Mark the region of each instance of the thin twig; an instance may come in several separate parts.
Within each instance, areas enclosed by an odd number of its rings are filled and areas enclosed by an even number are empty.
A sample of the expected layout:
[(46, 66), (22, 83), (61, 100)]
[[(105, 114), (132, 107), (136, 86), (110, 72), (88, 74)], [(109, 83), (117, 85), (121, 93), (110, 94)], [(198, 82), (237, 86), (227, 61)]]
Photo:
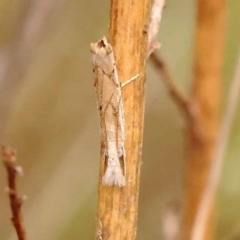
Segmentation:
[(191, 240), (202, 240), (207, 226), (208, 217), (212, 204), (212, 199), (214, 199), (220, 179), (223, 162), (229, 138), (231, 128), (236, 110), (240, 92), (240, 51), (239, 53), (238, 60), (234, 77), (229, 90), (229, 97), (227, 106), (225, 114), (217, 141), (215, 151), (213, 158), (212, 165), (210, 170), (208, 179), (204, 193), (200, 203), (197, 216), (193, 226), (193, 228)]
[(4, 164), (7, 171), (8, 186), (7, 191), (9, 196), (12, 213), (12, 215), (11, 220), (15, 228), (18, 238), (18, 240), (27, 240), (25, 228), (23, 224), (23, 220), (22, 216), (21, 209), (22, 204), (26, 197), (26, 196), (19, 197), (18, 194), (16, 184), (16, 178), (17, 174), (22, 174), (22, 168), (15, 165), (16, 157), (16, 152), (15, 150), (8, 147), (2, 147), (2, 155)]
[(156, 68), (161, 76), (162, 76), (162, 80), (169, 92), (169, 93), (173, 99), (180, 108), (183, 113), (188, 117), (189, 117), (192, 115), (189, 107), (189, 100), (177, 85), (176, 85), (170, 72), (163, 60), (154, 53), (153, 53), (150, 58)]
[(150, 57), (150, 59), (157, 70), (162, 77), (161, 79), (163, 82), (173, 100), (179, 108), (185, 118), (186, 121), (189, 126), (192, 126), (192, 130), (201, 142), (202, 137), (202, 133), (200, 128), (198, 118), (197, 120), (198, 109), (194, 101), (191, 101), (189, 97), (180, 89), (174, 81), (172, 75), (170, 71), (163, 60), (154, 53), (152, 53)]
[(149, 28), (148, 43), (148, 58), (151, 54), (151, 53), (155, 51), (155, 49), (161, 48), (160, 47), (160, 43), (156, 42), (154, 42), (154, 40), (158, 32), (161, 20), (162, 15), (162, 11), (165, 4), (165, 0), (155, 0), (152, 6), (150, 20)]

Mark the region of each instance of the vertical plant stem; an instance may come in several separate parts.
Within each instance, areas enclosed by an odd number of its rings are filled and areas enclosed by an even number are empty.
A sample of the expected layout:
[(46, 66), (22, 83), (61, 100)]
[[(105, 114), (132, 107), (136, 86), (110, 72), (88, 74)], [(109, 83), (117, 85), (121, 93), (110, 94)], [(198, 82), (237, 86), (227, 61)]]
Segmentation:
[(146, 63), (148, 38), (147, 33), (148, 29), (150, 0), (127, 0), (123, 1), (117, 0), (111, 0), (110, 27), (110, 42), (113, 47), (120, 82), (124, 82), (137, 74), (140, 74), (137, 79), (123, 88), (122, 98), (124, 107), (126, 141), (125, 139), (126, 159), (126, 186), (121, 188), (114, 186), (103, 186), (101, 182), (104, 169), (104, 157), (101, 157), (100, 172), (99, 197), (98, 202), (98, 224), (97, 228), (96, 239), (113, 240), (134, 240), (136, 236), (138, 207), (139, 184), (142, 147), (144, 106), (145, 102), (145, 85)]
[[(221, 74), (223, 55), (224, 40), (225, 34), (225, 0), (197, 0), (197, 23), (195, 43), (195, 49), (194, 76), (191, 97), (191, 109), (195, 116), (195, 120), (189, 123), (188, 127), (188, 141), (187, 158), (185, 170), (185, 185), (186, 191), (185, 196), (186, 204), (185, 211), (186, 213), (183, 220), (183, 234), (182, 239), (186, 240), (190, 239), (193, 223), (196, 217), (198, 208), (206, 185), (207, 179), (212, 162), (219, 126), (219, 116), (221, 85)], [(212, 205), (208, 215), (207, 227), (203, 240), (212, 239), (214, 222), (213, 217), (213, 198)]]

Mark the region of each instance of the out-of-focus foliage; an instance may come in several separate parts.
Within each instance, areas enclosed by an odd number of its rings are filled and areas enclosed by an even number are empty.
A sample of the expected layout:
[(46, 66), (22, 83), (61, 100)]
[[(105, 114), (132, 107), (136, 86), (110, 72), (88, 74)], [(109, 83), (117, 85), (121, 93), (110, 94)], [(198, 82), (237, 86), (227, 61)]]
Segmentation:
[[(71, 0), (61, 2), (51, 16), (44, 32), (44, 39), (39, 48), (35, 50), (34, 59), (16, 94), (7, 128), (7, 136), (6, 143), (18, 149), (18, 164), (23, 166), (25, 174), (24, 178), (19, 179), (19, 188), (21, 192), (28, 195), (28, 199), (23, 208), (25, 221), (29, 239), (40, 240), (93, 239), (96, 220), (97, 190), (99, 157), (99, 131), (89, 45), (91, 41), (97, 41), (103, 34), (107, 35), (107, 28), (109, 19), (109, 3), (105, 1), (83, 1)], [(184, 134), (185, 124), (175, 105), (168, 96), (166, 90), (150, 64), (148, 69), (143, 159), (140, 194), (138, 240), (161, 239), (162, 214), (170, 202), (182, 202), (184, 157)], [(170, 0), (164, 10), (159, 39), (162, 45), (161, 50), (168, 63), (177, 83), (187, 92), (191, 84), (191, 71), (193, 56), (194, 31), (196, 10), (193, 1), (185, 0), (181, 1)], [(240, 186), (240, 148), (238, 147), (240, 139), (240, 114), (238, 113), (233, 129), (229, 146), (225, 159), (223, 175), (217, 201), (217, 239), (228, 234), (235, 225), (240, 222)], [(228, 18), (223, 85), (224, 100), (223, 109), (229, 84), (232, 79), (240, 37), (239, 2), (228, 1)], [(1, 0), (0, 5), (0, 51), (4, 51), (16, 24), (19, 6), (19, 1)], [(9, 221), (10, 212), (7, 198), (3, 191), (6, 184), (4, 168), (0, 168), (0, 222), (0, 239), (9, 240), (16, 239)]]

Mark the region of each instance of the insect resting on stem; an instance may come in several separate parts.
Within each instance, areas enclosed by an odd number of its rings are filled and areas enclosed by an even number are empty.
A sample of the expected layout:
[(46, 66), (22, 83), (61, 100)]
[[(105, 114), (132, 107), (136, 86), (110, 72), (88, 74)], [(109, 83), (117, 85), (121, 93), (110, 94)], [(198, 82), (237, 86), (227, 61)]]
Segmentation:
[[(119, 81), (112, 46), (107, 41), (106, 37), (102, 37), (97, 43), (90, 43), (90, 49), (92, 53), (93, 71), (95, 74), (95, 78), (94, 85), (96, 89), (98, 108), (100, 119), (101, 134), (105, 149), (104, 153), (107, 160), (107, 166), (102, 180), (102, 184), (111, 186), (114, 185), (121, 187), (125, 186), (126, 164), (124, 143), (125, 139), (125, 130), (124, 125), (125, 123), (123, 106), (121, 88), (138, 77), (138, 74), (124, 83), (122, 85)], [(121, 166), (120, 161), (121, 157), (123, 160), (123, 166)]]

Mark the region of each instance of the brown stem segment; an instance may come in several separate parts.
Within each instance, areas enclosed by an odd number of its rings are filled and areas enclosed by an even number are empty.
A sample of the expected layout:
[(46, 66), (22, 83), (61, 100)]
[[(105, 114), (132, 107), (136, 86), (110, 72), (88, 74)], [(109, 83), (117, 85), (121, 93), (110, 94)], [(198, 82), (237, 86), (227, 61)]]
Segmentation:
[(11, 220), (15, 228), (18, 238), (18, 240), (27, 240), (26, 233), (23, 223), (22, 213), (21, 212), (21, 208), (24, 198), (25, 197), (19, 197), (18, 194), (16, 184), (16, 176), (21, 173), (21, 169), (20, 167), (16, 167), (15, 163), (16, 159), (16, 151), (10, 148), (2, 147), (2, 155), (4, 164), (7, 171), (8, 187), (7, 191), (9, 196), (12, 213), (12, 215)]
[[(221, 81), (221, 74), (225, 32), (225, 0), (197, 0), (197, 23), (195, 43), (195, 49), (194, 76), (191, 94), (191, 103), (195, 107), (196, 121), (190, 122), (188, 132), (188, 146), (185, 177), (185, 198), (186, 202), (185, 211), (185, 215), (183, 221), (183, 231), (182, 240), (186, 240), (190, 239), (193, 223), (196, 217), (197, 211), (205, 188), (208, 175), (212, 162), (219, 126), (219, 113), (220, 103)], [(213, 229), (214, 225), (213, 214), (213, 204), (209, 214), (208, 223), (208, 229), (206, 229), (204, 240), (209, 240), (213, 238)], [(195, 129), (196, 129), (196, 123), (201, 135), (196, 135)]]
[[(104, 173), (104, 157), (101, 157), (98, 208), (98, 221), (96, 235), (96, 239), (113, 240), (134, 240), (136, 236), (138, 207), (139, 184), (142, 146), (144, 106), (145, 102), (145, 85), (146, 63), (148, 38), (147, 35), (149, 20), (149, 12), (150, 0), (111, 0), (110, 27), (110, 42), (113, 48), (120, 82), (124, 82), (139, 73), (138, 78), (124, 87), (122, 97), (124, 108), (126, 141), (125, 142), (126, 156), (126, 186), (121, 188), (117, 186), (106, 186), (102, 185), (101, 180)], [(101, 153), (104, 151), (101, 148)]]

